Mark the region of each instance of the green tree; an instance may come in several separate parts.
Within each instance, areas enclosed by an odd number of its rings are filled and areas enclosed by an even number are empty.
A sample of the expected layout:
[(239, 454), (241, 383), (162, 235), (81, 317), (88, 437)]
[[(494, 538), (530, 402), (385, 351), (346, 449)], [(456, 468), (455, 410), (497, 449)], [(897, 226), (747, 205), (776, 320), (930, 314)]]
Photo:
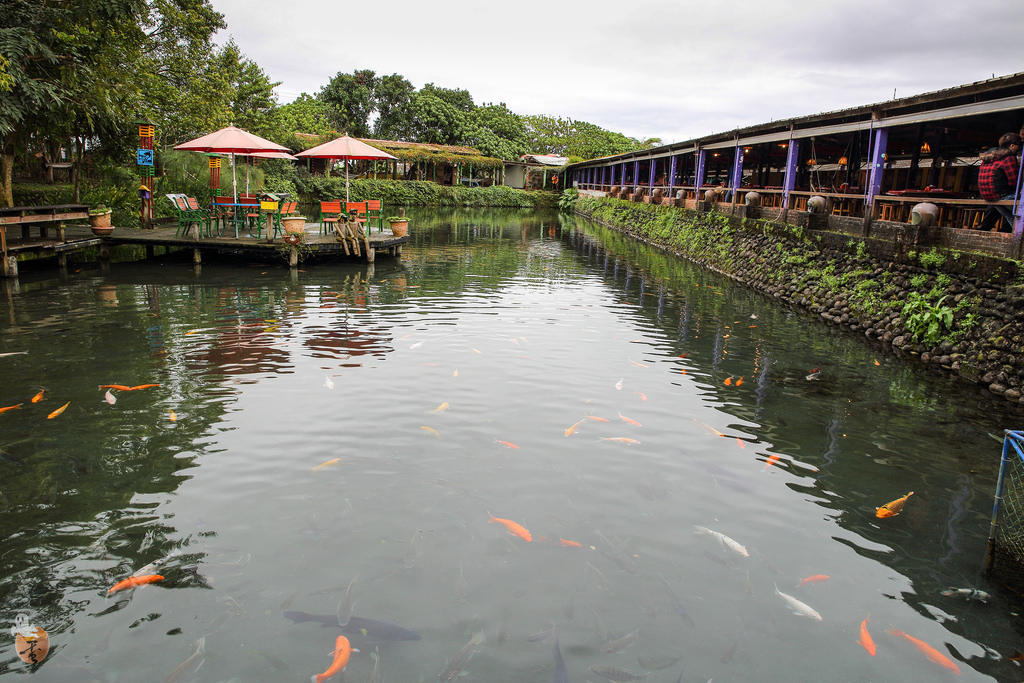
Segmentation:
[(278, 127), (283, 130), (285, 134), (303, 133), (326, 136), (334, 132), (330, 124), (328, 107), (320, 99), (303, 92), (293, 102), (279, 106), (276, 111), (278, 119)]
[(281, 83), (272, 82), (256, 63), (244, 57), (232, 39), (213, 56), (207, 67), (207, 78), (221, 85), (219, 98), (223, 111), (223, 118), (218, 122), (220, 126), (233, 124), (260, 136), (271, 136), (281, 132), (276, 128), (275, 111), (277, 104), (274, 88)]
[(327, 105), (331, 124), (336, 130), (343, 131), (352, 136), (365, 138), (370, 136), (370, 116), (374, 109), (373, 95), (378, 81), (373, 70), (360, 70), (349, 74), (338, 73), (318, 92), (318, 97)]
[(469, 120), (466, 113), (448, 102), (433, 91), (424, 89), (417, 92), (411, 103), (411, 110), (413, 117), (413, 142), (452, 145), (461, 144), (469, 132)]
[(397, 74), (379, 78), (373, 96), (376, 113), (373, 129), (373, 136), (379, 139), (400, 140), (410, 138), (413, 132), (413, 119), (411, 111), (411, 103), (415, 93), (415, 88), (408, 80)]
[(481, 151), (484, 155), (507, 160), (514, 160), (530, 151), (524, 118), (510, 111), (503, 102), (497, 105), (485, 104), (478, 107), (471, 113), (469, 131), (465, 143)]

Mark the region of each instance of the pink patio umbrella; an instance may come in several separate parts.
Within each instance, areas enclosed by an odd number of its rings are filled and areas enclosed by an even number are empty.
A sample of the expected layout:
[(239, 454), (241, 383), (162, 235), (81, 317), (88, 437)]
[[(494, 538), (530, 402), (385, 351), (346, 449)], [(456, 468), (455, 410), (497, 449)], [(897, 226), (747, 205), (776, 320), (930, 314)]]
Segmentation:
[(226, 153), (231, 155), (232, 163), (233, 197), (237, 204), (237, 192), (234, 163), (234, 154), (248, 154), (264, 152), (288, 152), (288, 148), (233, 126), (229, 126), (188, 142), (177, 145), (173, 149), (211, 153)]
[[(346, 135), (323, 144), (297, 153), (296, 157), (305, 158), (318, 158), (348, 160), (370, 160), (394, 159), (398, 158), (350, 136)], [(348, 165), (346, 162), (346, 202), (349, 202), (349, 188)]]

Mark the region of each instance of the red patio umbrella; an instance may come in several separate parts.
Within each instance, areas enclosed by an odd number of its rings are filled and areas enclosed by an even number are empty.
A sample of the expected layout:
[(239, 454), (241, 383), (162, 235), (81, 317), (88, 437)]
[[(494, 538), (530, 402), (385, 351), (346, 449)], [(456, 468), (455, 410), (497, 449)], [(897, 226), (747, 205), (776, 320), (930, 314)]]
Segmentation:
[[(350, 136), (346, 135), (323, 144), (297, 153), (296, 157), (336, 159), (345, 160), (367, 160), (396, 159), (398, 158)], [(346, 162), (346, 203), (349, 199), (349, 188), (348, 165)]]
[(237, 203), (237, 192), (233, 156), (237, 154), (246, 154), (275, 151), (280, 152), (288, 152), (288, 148), (233, 126), (229, 126), (188, 142), (177, 145), (173, 149), (211, 153), (228, 153), (232, 156), (233, 195)]

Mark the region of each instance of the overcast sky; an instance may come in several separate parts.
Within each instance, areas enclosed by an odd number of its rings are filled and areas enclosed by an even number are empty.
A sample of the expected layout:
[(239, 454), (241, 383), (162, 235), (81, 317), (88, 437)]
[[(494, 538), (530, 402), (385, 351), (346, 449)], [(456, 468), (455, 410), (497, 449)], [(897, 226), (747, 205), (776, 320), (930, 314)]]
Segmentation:
[(826, 112), (933, 91), (1024, 71), (1024, 9), (1019, 0), (858, 0), (840, 3), (833, 0), (723, 0), (703, 2), (656, 0), (607, 1), (521, 0), (512, 3), (319, 0), (295, 0), (270, 6), (250, 0), (211, 0), (214, 8), (224, 14), (228, 28), (217, 37), (220, 43), (232, 36), (244, 54), (261, 66), (278, 87), (279, 102), (289, 102), (302, 92), (314, 94), (337, 73), (369, 68), (379, 75), (400, 74), (418, 88), (427, 83), (468, 90), (476, 104), (503, 102), (514, 112), (578, 119), (637, 139), (659, 138), (668, 143), (773, 120)]

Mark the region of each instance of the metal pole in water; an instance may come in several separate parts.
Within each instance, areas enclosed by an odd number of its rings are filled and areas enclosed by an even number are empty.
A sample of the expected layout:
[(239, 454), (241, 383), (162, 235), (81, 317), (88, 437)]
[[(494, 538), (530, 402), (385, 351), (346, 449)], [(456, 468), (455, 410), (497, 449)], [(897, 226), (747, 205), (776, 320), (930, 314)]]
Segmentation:
[(1015, 433), (1010, 430), (1004, 430), (1004, 439), (995, 495), (989, 533), (987, 554), (984, 569), (986, 573), (991, 571), (994, 562), (995, 544), (995, 536), (1002, 503), (1006, 469), (1009, 462), (1010, 442)]

